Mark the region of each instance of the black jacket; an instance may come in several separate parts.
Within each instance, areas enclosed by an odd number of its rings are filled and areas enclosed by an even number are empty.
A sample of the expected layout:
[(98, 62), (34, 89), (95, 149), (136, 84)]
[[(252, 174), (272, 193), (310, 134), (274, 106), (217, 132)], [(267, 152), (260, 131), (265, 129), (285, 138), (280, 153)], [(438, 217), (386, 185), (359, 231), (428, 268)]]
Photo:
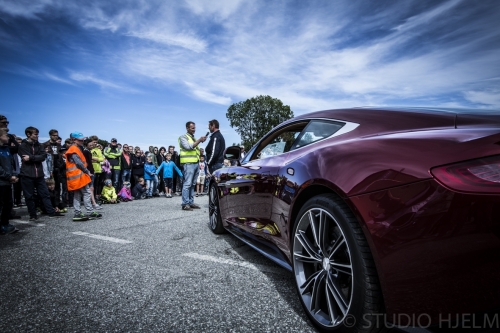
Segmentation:
[[(120, 156), (121, 160), (121, 169), (123, 170), (127, 170), (132, 169), (132, 155), (124, 151), (122, 155)], [(128, 164), (124, 156), (126, 155), (124, 154), (129, 154), (129, 162)]]
[[(22, 163), (20, 173), (21, 176), (34, 177), (32, 178), (44, 177), (42, 162), (46, 159), (46, 155), (44, 147), (37, 141), (28, 142), (25, 138), (19, 146), (18, 153), (22, 160)], [(23, 155), (29, 155), (29, 160), (24, 162)]]
[(224, 159), (225, 143), (224, 137), (222, 135), (219, 130), (211, 134), (209, 142), (205, 149), (207, 165), (212, 166), (218, 163), (223, 163)]
[(132, 165), (132, 175), (137, 176), (144, 177), (144, 171), (145, 157), (143, 156), (139, 156), (133, 155), (132, 157), (131, 155)]
[(12, 160), (12, 156), (8, 147), (7, 146), (3, 146), (1, 147), (0, 148), (0, 186), (7, 186), (11, 185), (10, 180), (13, 175)]

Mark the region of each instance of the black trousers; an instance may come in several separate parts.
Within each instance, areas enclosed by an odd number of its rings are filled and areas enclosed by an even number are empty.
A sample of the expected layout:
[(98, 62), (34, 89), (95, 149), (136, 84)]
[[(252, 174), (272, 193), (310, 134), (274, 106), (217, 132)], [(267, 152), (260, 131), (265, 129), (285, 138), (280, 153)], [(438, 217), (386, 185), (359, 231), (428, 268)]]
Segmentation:
[(12, 196), (12, 186), (10, 185), (2, 185), (4, 186), (0, 186), (0, 206), (1, 210), (0, 221), (0, 225), (4, 226), (8, 225), (9, 219), (13, 205)]
[(42, 202), (45, 209), (48, 214), (53, 214), (55, 211), (51, 204), (49, 192), (43, 176), (35, 178), (31, 177), (23, 176), (21, 178), (21, 184), (26, 202), (28, 210), (30, 217), (36, 216), (36, 207), (34, 195), (36, 190), (41, 199)]
[(21, 196), (22, 190), (20, 181), (17, 182), (12, 185), (13, 189), (14, 202), (16, 205), (20, 205), (21, 203)]

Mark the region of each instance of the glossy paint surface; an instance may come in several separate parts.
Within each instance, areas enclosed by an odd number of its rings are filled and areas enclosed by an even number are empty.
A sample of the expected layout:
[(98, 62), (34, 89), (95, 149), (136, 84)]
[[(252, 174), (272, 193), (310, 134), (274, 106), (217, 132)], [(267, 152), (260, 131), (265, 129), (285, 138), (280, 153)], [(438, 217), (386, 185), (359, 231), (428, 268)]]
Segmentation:
[(348, 204), (362, 227), (371, 249), (378, 271), (386, 308), (389, 314), (429, 314), (434, 318), (440, 313), (470, 313), (500, 307), (500, 195), (480, 195), (456, 193), (439, 185), (428, 171), (433, 167), (488, 156), (500, 154), (500, 113), (483, 115), (464, 112), (448, 112), (417, 110), (402, 111), (394, 110), (349, 109), (316, 112), (298, 117), (279, 126), (276, 130), (300, 120), (315, 119), (330, 119), (360, 124), (350, 132), (299, 148), (277, 156), (255, 160), (217, 172), (221, 196), (223, 221), (226, 227), (237, 228), (277, 250), (290, 262), (291, 232), (300, 207), (310, 198), (321, 193), (335, 193)]

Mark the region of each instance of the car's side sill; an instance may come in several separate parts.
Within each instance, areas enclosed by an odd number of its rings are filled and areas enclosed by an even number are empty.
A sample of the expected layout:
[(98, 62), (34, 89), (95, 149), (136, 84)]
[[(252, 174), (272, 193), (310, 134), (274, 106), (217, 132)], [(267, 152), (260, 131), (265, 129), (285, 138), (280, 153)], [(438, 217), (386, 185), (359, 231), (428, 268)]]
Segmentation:
[(280, 258), (281, 254), (277, 248), (275, 249), (265, 245), (250, 238), (246, 237), (242, 234), (240, 230), (230, 225), (225, 229), (229, 232), (234, 236), (242, 241), (263, 255), (276, 263), (287, 270), (292, 271), (292, 268), (289, 263), (285, 261), (284, 257)]

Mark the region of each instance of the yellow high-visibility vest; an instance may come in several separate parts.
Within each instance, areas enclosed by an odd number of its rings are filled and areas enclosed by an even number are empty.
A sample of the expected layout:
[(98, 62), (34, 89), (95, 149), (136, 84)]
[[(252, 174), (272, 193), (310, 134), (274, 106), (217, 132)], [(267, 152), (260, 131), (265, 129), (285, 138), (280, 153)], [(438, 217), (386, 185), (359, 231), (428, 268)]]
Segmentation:
[[(196, 163), (199, 161), (200, 151), (198, 146), (197, 146), (192, 150), (187, 150), (182, 147), (181, 142), (181, 137), (179, 137), (178, 142), (179, 142), (180, 152), (180, 164), (191, 163)], [(190, 144), (193, 145), (195, 141), (194, 140), (191, 135), (186, 134), (185, 136)]]

